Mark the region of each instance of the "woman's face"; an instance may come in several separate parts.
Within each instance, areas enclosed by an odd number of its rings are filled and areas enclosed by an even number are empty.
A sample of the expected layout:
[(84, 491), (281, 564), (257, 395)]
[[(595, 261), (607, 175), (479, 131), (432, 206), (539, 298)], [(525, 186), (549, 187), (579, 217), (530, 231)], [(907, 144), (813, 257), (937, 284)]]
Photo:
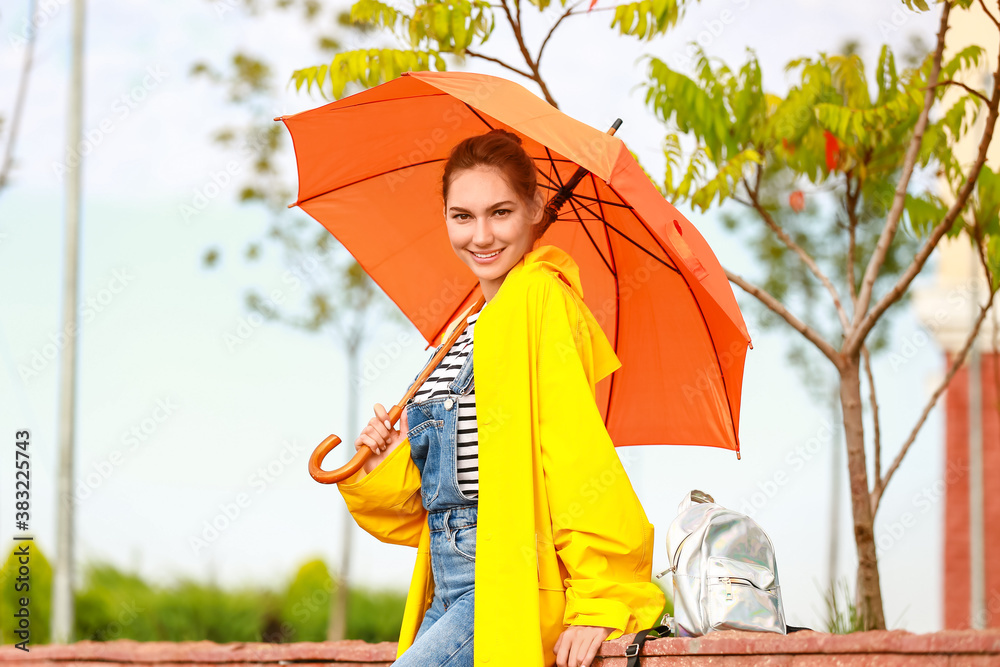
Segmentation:
[(533, 225), (540, 222), (542, 213), (541, 190), (532, 207), (521, 201), (497, 169), (486, 167), (475, 167), (456, 172), (452, 179), (445, 208), (445, 214), (448, 233), (454, 251), (479, 280), (486, 300), (492, 299), (510, 270), (533, 245)]

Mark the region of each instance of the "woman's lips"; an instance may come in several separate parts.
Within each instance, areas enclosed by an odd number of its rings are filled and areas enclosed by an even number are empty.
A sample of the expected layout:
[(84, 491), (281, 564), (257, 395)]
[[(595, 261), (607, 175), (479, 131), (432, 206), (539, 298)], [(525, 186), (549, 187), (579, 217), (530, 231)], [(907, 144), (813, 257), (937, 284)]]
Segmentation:
[(489, 255), (484, 257), (483, 257), (473, 251), (469, 251), (475, 262), (482, 264), (488, 264), (496, 261), (503, 249), (502, 248), (487, 254), (488, 253), (481, 253)]

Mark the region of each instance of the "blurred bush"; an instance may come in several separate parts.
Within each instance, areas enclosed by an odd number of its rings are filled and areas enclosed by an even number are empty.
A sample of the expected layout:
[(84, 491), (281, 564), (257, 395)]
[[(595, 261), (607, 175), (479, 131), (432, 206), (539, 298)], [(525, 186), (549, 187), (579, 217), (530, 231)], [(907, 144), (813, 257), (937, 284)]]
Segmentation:
[[(28, 598), (29, 603), (31, 643), (46, 643), (50, 641), (50, 621), (52, 570), (50, 563), (34, 542), (22, 541), (14, 541), (0, 572), (0, 616), (3, 620), (0, 624), (0, 641), (4, 644), (13, 644), (19, 641), (14, 634), (17, 624), (13, 620), (20, 607), (20, 597)], [(20, 565), (17, 552), (26, 545), (29, 550), (30, 558), (28, 564), (29, 574), (18, 581)]]
[[(326, 564), (320, 558), (304, 563), (291, 578), (289, 584), (278, 590), (256, 587), (222, 588), (214, 584), (185, 579), (169, 585), (155, 585), (104, 562), (87, 565), (82, 581), (78, 583), (75, 608), (76, 639), (103, 641), (126, 638), (141, 641), (168, 641), (263, 642), (282, 643), (325, 640), (335, 582)], [(397, 641), (405, 602), (405, 592), (354, 588), (349, 596), (350, 616), (347, 625), (348, 638), (372, 642)], [(30, 584), (31, 644), (50, 642), (49, 626), (52, 568), (37, 546), (32, 542)], [(0, 573), (0, 618), (11, 619), (18, 607), (18, 598), (25, 594), (14, 590), (19, 566), (15, 552), (21, 543), (14, 543)], [(0, 635), (4, 644), (17, 642), (11, 626), (4, 621)]]

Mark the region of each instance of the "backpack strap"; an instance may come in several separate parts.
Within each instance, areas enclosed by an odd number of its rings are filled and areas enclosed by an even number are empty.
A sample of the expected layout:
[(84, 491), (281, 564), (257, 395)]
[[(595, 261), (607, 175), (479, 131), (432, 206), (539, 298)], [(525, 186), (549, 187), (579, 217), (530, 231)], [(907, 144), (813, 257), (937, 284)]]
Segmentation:
[(656, 631), (661, 637), (665, 636), (669, 636), (670, 629), (668, 625), (660, 625), (653, 628), (643, 630), (636, 633), (632, 643), (627, 646), (625, 652), (627, 659), (626, 667), (638, 667), (639, 663), (639, 655), (648, 637), (647, 636), (649, 632)]

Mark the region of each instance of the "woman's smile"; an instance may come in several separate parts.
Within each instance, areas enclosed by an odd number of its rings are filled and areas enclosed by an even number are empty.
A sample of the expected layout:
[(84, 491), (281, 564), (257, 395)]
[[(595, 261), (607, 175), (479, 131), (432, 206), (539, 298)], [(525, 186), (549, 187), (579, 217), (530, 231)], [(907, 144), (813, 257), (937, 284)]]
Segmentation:
[(488, 167), (475, 167), (458, 171), (452, 180), (445, 212), (447, 231), (454, 251), (480, 281), (487, 302), (496, 294), (509, 270), (520, 261), (533, 245), (535, 225), (540, 222), (543, 202), (540, 192), (536, 201), (523, 202), (499, 171)]
[(487, 252), (468, 251), (471, 253), (478, 263), (483, 264), (487, 264), (496, 260), (499, 254), (504, 249), (498, 249), (498, 250)]

